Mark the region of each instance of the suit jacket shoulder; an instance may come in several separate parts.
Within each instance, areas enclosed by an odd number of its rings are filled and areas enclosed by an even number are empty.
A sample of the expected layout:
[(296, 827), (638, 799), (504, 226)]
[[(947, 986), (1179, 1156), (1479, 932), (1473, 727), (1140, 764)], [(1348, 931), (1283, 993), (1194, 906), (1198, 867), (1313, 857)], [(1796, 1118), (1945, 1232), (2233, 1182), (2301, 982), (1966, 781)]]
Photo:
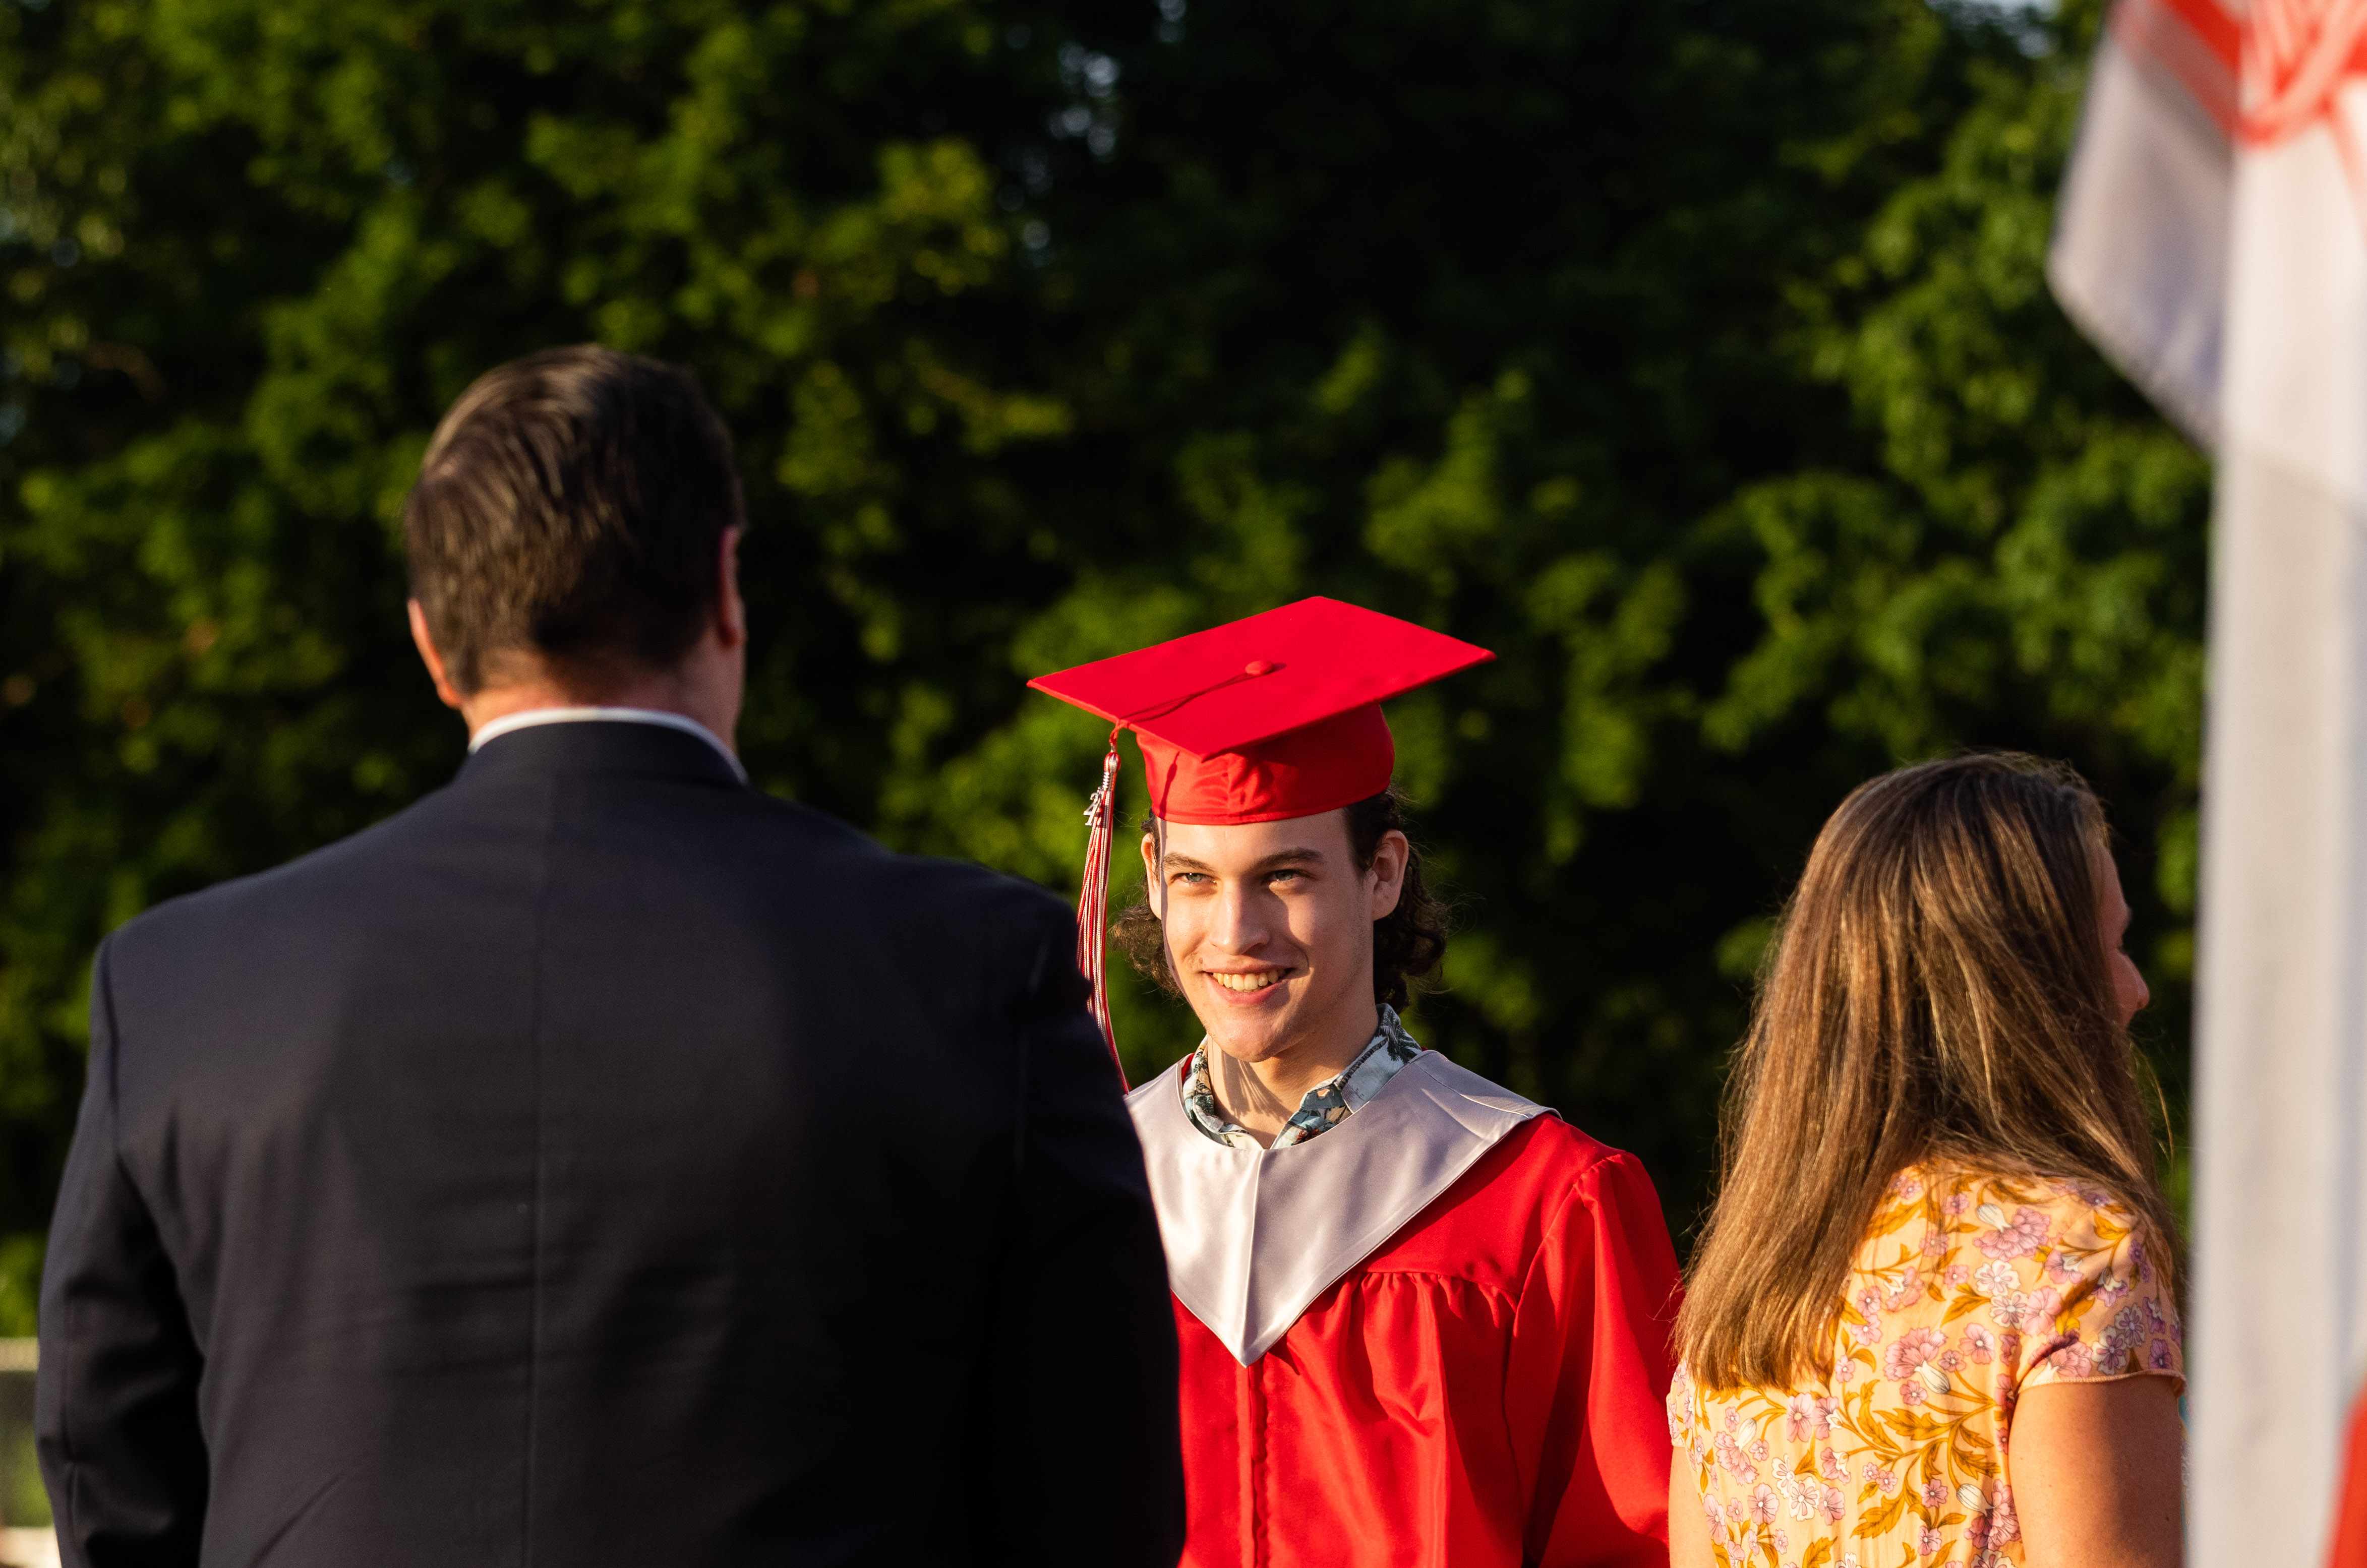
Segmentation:
[[(843, 956), (850, 947), (915, 981), (958, 976), (957, 1008), (1043, 981), (1044, 957), (1073, 941), (1072, 915), (1063, 902), (1039, 886), (969, 863), (897, 852), (821, 810), (741, 787), (708, 787), (694, 812), (659, 813), (632, 830), (653, 842), (618, 849), (617, 860), (672, 860), (684, 893), (717, 900), (716, 917), (788, 934)], [(515, 890), (521, 850), (554, 848), (556, 806), (526, 791), (474, 788), (469, 773), (372, 827), (276, 867), (158, 903), (107, 938), (109, 978), (133, 1000), (153, 994), (178, 1008), (210, 993), (255, 994), (209, 981), (233, 974), (256, 982), (336, 960), (333, 948), (361, 955), (379, 949), (417, 908), (476, 900), (505, 882)], [(583, 816), (596, 821), (623, 803), (587, 804)], [(946, 997), (944, 986), (913, 985), (916, 996)]]

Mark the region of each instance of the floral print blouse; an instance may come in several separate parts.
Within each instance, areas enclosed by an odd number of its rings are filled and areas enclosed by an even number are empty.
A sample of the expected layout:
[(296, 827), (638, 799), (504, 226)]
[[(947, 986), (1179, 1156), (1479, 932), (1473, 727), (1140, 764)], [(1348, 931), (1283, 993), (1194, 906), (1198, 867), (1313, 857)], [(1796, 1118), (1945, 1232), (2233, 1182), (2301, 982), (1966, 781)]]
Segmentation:
[(2018, 1394), (2037, 1383), (2159, 1374), (2183, 1382), (2181, 1333), (2175, 1304), (2125, 1210), (2093, 1188), (1952, 1171), (1908, 1169), (1894, 1181), (1848, 1282), (1831, 1376), (1813, 1388), (1708, 1393), (1680, 1368), (1667, 1401), (1672, 1441), (1694, 1465), (1716, 1562), (1723, 1568), (1992, 1568), (2023, 1562), (2007, 1448)]

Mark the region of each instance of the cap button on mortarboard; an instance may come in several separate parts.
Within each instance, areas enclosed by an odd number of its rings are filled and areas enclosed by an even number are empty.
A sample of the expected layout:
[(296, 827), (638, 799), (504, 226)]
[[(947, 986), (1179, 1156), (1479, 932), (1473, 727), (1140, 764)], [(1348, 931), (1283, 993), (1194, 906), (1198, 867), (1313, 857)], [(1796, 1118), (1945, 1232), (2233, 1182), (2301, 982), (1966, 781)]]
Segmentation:
[(1261, 676), (1273, 671), (1275, 667), (1271, 661), (1260, 660), (1249, 662), (1244, 669), (1244, 674), (1251, 676)]

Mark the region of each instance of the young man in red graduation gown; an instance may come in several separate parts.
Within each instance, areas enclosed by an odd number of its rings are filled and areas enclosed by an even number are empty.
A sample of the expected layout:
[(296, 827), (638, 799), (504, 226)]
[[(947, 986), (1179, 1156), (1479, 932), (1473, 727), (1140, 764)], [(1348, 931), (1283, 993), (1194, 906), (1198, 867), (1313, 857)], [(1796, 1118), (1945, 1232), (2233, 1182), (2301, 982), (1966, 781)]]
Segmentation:
[[(1550, 1568), (1666, 1562), (1666, 1392), (1678, 1269), (1652, 1185), (1636, 1160), (1414, 1042), (1399, 1018), (1411, 976), (1438, 959), (1444, 934), (1389, 788), (1395, 751), (1379, 702), (1492, 656), (1481, 649), (1351, 605), (1316, 599), (1033, 682), (1137, 734), (1150, 779), (1152, 821), (1142, 843), (1149, 903), (1130, 919), (1161, 979), (1187, 998), (1207, 1032), (1197, 1051), (1130, 1093), (1168, 1255), (1180, 1337), (1190, 1568)], [(1098, 887), (1109, 833), (1114, 745), (1095, 811), (1084, 963), (1100, 996)]]

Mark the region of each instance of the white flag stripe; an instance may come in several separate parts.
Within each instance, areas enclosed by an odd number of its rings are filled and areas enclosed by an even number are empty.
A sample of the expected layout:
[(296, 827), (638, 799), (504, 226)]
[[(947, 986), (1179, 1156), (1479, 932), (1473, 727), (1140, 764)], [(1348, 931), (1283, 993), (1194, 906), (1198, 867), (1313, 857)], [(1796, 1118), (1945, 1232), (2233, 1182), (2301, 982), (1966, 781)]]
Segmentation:
[(2237, 159), (2222, 426), (2229, 438), (2347, 503), (2367, 499), (2367, 237), (2331, 125), (2321, 122), (2280, 143), (2241, 150)]
[[(2053, 291), (2075, 323), (2191, 438), (2207, 447), (2216, 444), (2232, 155), (2228, 140), (2181, 91), (2135, 62), (2109, 39), (2097, 51), (2082, 119), (2078, 155), (2067, 174), (2047, 270)], [(2222, 237), (2220, 243), (2196, 243), (2211, 234)]]

